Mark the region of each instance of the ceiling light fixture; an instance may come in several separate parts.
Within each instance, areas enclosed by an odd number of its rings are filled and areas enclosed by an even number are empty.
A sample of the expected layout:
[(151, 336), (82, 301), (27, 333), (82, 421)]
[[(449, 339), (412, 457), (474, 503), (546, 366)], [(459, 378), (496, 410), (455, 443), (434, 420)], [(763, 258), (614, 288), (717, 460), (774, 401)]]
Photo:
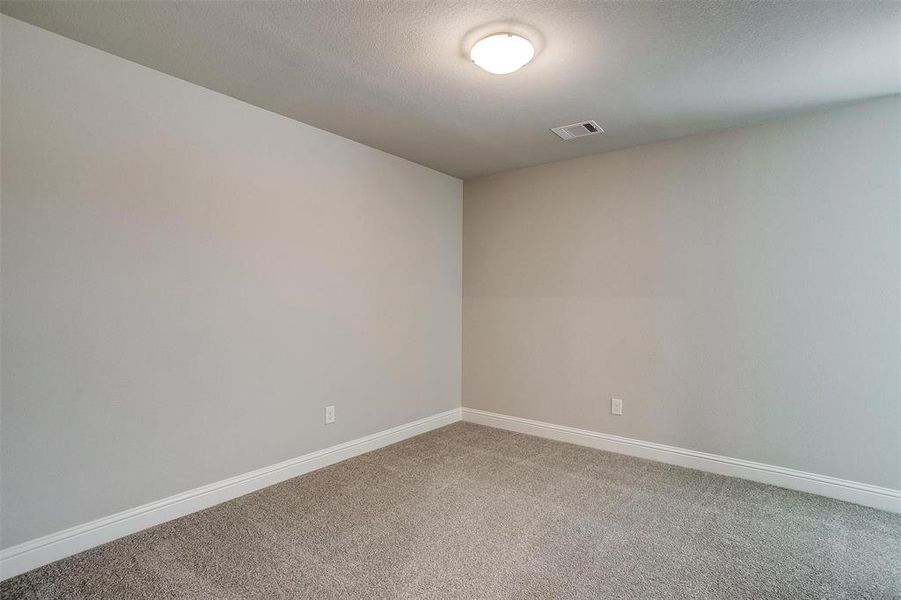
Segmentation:
[(470, 52), (470, 57), (473, 63), (492, 74), (508, 74), (518, 70), (530, 62), (534, 55), (534, 47), (528, 40), (520, 36), (509, 33), (499, 33), (481, 39), (473, 46)]

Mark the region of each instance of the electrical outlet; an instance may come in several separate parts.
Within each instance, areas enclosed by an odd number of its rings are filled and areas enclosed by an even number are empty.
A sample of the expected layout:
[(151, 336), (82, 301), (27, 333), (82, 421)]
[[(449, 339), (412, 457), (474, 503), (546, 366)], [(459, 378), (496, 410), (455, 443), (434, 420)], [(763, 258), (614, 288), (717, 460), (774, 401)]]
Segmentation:
[(623, 402), (622, 399), (612, 398), (611, 401), (611, 413), (615, 415), (622, 415), (622, 406)]
[(335, 422), (335, 406), (327, 406), (325, 409), (325, 424), (331, 424)]

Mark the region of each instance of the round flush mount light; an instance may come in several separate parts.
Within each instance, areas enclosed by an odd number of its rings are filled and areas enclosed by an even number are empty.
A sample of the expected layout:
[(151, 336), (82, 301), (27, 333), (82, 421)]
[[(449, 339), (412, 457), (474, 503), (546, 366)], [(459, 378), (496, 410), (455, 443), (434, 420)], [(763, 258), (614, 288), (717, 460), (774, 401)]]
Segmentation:
[(534, 48), (530, 41), (523, 37), (509, 33), (499, 33), (481, 39), (470, 49), (470, 57), (473, 63), (492, 74), (508, 74), (518, 70), (530, 62), (534, 55)]

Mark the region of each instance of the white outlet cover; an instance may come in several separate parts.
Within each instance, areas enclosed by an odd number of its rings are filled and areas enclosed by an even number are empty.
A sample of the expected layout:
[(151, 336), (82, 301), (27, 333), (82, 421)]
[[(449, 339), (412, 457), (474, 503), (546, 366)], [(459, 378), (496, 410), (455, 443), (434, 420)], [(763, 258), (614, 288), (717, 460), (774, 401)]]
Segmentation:
[(622, 399), (612, 398), (611, 401), (611, 413), (615, 415), (622, 415), (622, 406), (623, 402)]
[(327, 406), (325, 409), (325, 423), (330, 424), (335, 422), (335, 406)]

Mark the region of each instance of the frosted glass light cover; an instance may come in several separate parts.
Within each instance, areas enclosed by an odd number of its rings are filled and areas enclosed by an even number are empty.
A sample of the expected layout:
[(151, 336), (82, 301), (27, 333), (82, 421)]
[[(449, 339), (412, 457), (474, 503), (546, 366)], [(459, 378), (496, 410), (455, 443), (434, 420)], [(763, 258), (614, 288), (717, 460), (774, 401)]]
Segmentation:
[(523, 37), (507, 33), (501, 33), (489, 36), (478, 41), (472, 48), (470, 52), (470, 58), (476, 65), (493, 74), (509, 74), (521, 68), (532, 60), (534, 53), (534, 49), (531, 43)]

